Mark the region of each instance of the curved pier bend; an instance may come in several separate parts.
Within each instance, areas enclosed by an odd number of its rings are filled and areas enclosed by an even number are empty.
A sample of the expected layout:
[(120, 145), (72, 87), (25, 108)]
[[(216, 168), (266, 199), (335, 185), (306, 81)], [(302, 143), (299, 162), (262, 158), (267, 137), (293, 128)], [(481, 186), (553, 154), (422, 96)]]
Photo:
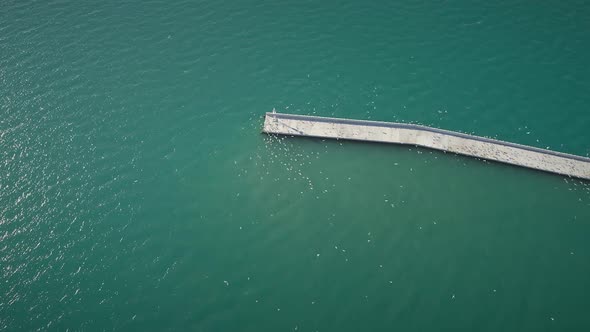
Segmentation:
[(316, 137), (412, 145), (455, 153), (559, 174), (583, 179), (590, 180), (590, 158), (583, 157), (549, 150), (455, 132), (419, 125), (384, 122), (322, 117), (276, 113), (266, 113), (263, 132), (270, 134)]

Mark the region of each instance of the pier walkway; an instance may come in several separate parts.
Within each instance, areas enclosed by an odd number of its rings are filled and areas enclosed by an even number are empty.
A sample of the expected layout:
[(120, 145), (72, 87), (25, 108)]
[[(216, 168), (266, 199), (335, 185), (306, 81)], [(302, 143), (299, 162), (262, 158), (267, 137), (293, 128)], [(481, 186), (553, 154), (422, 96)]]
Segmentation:
[(590, 180), (590, 158), (579, 156), (476, 136), (419, 125), (322, 117), (286, 114), (282, 113), (266, 113), (263, 132), (270, 134), (302, 136), (387, 143), (404, 144), (428, 148), (490, 160), (559, 174), (584, 179)]

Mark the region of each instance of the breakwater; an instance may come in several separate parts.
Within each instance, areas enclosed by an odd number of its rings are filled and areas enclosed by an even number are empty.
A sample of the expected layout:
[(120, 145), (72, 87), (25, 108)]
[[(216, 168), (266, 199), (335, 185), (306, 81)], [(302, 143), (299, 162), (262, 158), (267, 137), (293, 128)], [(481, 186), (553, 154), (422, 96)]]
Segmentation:
[(316, 137), (386, 143), (404, 144), (428, 148), (485, 159), (544, 171), (579, 178), (590, 180), (590, 158), (569, 154), (472, 135), (419, 125), (387, 122), (334, 118), (276, 113), (266, 113), (263, 132), (270, 134)]

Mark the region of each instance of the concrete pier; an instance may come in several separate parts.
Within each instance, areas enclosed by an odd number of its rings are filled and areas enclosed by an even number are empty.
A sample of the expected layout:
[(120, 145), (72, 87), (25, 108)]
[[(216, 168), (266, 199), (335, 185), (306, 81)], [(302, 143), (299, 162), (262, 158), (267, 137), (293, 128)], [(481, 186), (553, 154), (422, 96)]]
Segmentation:
[(490, 160), (559, 174), (584, 179), (590, 180), (590, 158), (584, 157), (476, 136), (419, 125), (322, 117), (286, 114), (280, 113), (266, 113), (263, 132), (270, 134), (316, 137), (387, 143), (404, 144), (428, 148)]

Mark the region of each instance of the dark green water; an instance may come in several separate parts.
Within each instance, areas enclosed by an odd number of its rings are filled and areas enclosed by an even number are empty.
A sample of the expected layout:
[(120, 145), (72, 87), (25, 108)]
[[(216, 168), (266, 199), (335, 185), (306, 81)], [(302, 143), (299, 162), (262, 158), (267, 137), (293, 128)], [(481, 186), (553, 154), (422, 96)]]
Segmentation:
[(260, 134), (263, 113), (273, 109), (292, 113), (418, 123), (588, 156), (590, 152), (590, 5), (583, 1), (440, 2), (234, 1), (100, 1), (2, 1), (0, 8), (0, 331), (19, 331), (590, 331), (590, 183), (443, 153), (398, 146), (292, 138), (271, 138)]

